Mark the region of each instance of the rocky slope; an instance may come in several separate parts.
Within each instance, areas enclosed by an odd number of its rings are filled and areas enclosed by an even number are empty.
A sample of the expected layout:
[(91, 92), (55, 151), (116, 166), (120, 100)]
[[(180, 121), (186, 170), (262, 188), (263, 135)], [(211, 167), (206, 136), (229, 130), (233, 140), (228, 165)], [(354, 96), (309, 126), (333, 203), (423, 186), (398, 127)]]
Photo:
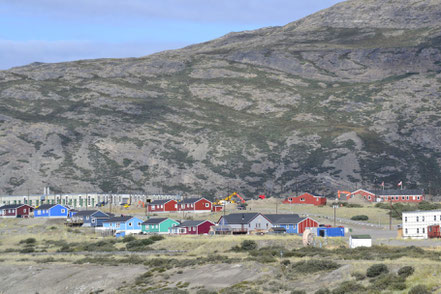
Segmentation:
[(351, 189), (362, 185), (368, 189), (384, 180), (390, 187), (401, 179), (407, 187), (419, 187), (435, 193), (440, 189), (441, 119), (441, 0), (354, 0), (347, 1), (285, 26), (229, 34), (216, 40), (141, 58), (90, 60), (53, 64), (34, 64), (0, 72), (0, 193), (40, 192), (45, 184), (64, 192), (89, 191), (128, 192), (132, 191), (201, 193), (212, 198), (237, 189), (249, 198), (270, 189), (274, 195), (285, 195), (298, 189), (330, 195), (337, 188)]

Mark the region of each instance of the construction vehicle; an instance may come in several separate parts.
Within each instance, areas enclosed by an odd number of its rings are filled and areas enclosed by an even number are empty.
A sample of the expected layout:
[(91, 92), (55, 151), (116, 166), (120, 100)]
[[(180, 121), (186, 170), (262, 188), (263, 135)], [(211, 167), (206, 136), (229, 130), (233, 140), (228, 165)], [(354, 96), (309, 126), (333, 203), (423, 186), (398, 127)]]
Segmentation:
[(352, 194), (352, 193), (348, 191), (344, 191), (338, 190), (338, 199), (340, 200), (341, 193), (342, 194), (346, 194), (346, 200), (350, 199)]
[(216, 201), (214, 204), (217, 205), (221, 205), (227, 202), (232, 203), (236, 203), (236, 201), (232, 199), (235, 196), (239, 198), (241, 203), (245, 203), (246, 201), (236, 192), (233, 193), (227, 197), (221, 200)]
[(267, 197), (264, 195), (259, 195), (258, 198), (263, 200), (264, 199)]

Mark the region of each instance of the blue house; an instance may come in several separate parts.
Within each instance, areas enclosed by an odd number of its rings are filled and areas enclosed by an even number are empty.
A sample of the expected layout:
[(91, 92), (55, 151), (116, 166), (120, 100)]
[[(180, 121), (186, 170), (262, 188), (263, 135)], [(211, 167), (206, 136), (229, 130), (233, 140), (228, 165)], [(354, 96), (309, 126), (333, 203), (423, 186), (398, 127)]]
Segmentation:
[(102, 227), (104, 221), (108, 220), (113, 216), (98, 210), (83, 210), (77, 212), (71, 216), (69, 217), (68, 222), (74, 225), (80, 225), (84, 227)]
[(107, 220), (103, 221), (103, 228), (108, 230), (112, 230), (115, 234), (120, 235), (123, 233), (123, 235), (141, 233), (143, 220), (139, 218), (131, 216), (120, 216), (118, 217), (113, 217)]
[(34, 217), (36, 218), (40, 217), (47, 218), (67, 218), (67, 217), (69, 213), (69, 208), (60, 204), (43, 204), (34, 210)]

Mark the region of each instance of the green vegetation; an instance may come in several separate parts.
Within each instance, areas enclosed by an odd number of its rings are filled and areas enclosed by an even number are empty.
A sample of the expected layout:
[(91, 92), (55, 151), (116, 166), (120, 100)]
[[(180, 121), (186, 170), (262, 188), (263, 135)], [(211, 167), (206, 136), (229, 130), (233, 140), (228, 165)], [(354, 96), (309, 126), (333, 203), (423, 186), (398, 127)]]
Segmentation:
[(351, 217), (351, 220), (360, 221), (366, 221), (370, 218), (368, 216), (364, 215), (358, 215)]
[(335, 262), (326, 260), (320, 260), (312, 259), (314, 260), (300, 261), (298, 262), (293, 264), (291, 268), (294, 272), (301, 274), (313, 273), (321, 271), (329, 271), (334, 270), (342, 266)]
[(434, 210), (439, 209), (441, 208), (441, 204), (439, 203), (433, 203), (426, 201), (422, 201), (417, 204), (413, 204), (395, 203), (392, 204), (392, 209), (390, 203), (385, 203), (381, 202), (376, 204), (375, 207), (389, 210), (389, 213), (391, 213), (393, 218), (400, 219), (401, 219), (402, 213), (403, 212), (407, 211), (424, 210)]
[(366, 276), (372, 278), (372, 277), (376, 277), (382, 274), (390, 272), (385, 264), (376, 264), (374, 265), (373, 265), (367, 269)]

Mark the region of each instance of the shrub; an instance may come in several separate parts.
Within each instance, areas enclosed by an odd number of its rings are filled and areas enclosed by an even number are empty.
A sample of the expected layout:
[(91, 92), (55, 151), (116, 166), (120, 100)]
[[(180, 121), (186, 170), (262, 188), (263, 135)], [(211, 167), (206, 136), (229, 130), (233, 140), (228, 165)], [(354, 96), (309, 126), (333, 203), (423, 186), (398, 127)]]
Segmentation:
[(357, 281), (364, 280), (366, 278), (365, 274), (364, 274), (360, 272), (355, 272), (350, 275), (355, 278)]
[(363, 292), (365, 289), (361, 284), (357, 283), (354, 281), (346, 281), (342, 283), (336, 288), (332, 291), (332, 294), (339, 294), (358, 293)]
[(300, 273), (313, 273), (321, 271), (325, 271), (334, 270), (340, 267), (340, 265), (335, 262), (331, 261), (323, 260), (310, 260), (306, 261), (303, 261), (297, 262), (292, 265), (292, 270), (293, 270)]
[(360, 221), (365, 221), (369, 219), (369, 217), (365, 215), (358, 215), (351, 217), (351, 220)]
[(148, 238), (154, 242), (160, 241), (164, 239), (164, 236), (160, 235), (154, 235)]
[(426, 286), (422, 285), (417, 285), (413, 287), (412, 287), (408, 294), (429, 294), (431, 293), (427, 288)]
[(327, 288), (322, 288), (324, 289), (320, 289), (315, 292), (315, 294), (331, 294), (331, 291)]
[(140, 251), (149, 250), (150, 248), (146, 246), (153, 244), (154, 242), (153, 240), (149, 239), (140, 239), (138, 240), (134, 240), (127, 243), (126, 246), (127, 250), (132, 251)]
[(414, 268), (411, 266), (405, 266), (401, 268), (400, 268), (398, 272), (398, 275), (402, 277), (406, 278), (410, 276), (414, 273)]
[(129, 236), (125, 236), (122, 240), (122, 242), (126, 243), (136, 240), (136, 238), (132, 235), (127, 235)]
[(405, 289), (406, 287), (404, 283), (405, 280), (403, 278), (393, 274), (383, 274), (371, 280), (372, 283), (371, 288), (375, 290), (380, 291), (387, 289), (395, 289), (399, 290), (400, 289), (404, 286)]
[(257, 247), (257, 243), (255, 241), (251, 240), (244, 240), (241, 244), (240, 248), (242, 249), (240, 250), (246, 251), (255, 250)]
[(35, 244), (37, 242), (35, 238), (28, 238), (23, 240), (22, 240), (18, 243), (21, 244)]
[(384, 273), (388, 273), (389, 271), (386, 265), (384, 264), (375, 264), (373, 265), (367, 269), (366, 276), (369, 277), (376, 277)]
[(306, 294), (306, 291), (302, 290), (293, 290), (289, 293), (294, 294)]
[(35, 251), (36, 250), (32, 247), (26, 247), (22, 249), (18, 252), (23, 253), (31, 253)]

